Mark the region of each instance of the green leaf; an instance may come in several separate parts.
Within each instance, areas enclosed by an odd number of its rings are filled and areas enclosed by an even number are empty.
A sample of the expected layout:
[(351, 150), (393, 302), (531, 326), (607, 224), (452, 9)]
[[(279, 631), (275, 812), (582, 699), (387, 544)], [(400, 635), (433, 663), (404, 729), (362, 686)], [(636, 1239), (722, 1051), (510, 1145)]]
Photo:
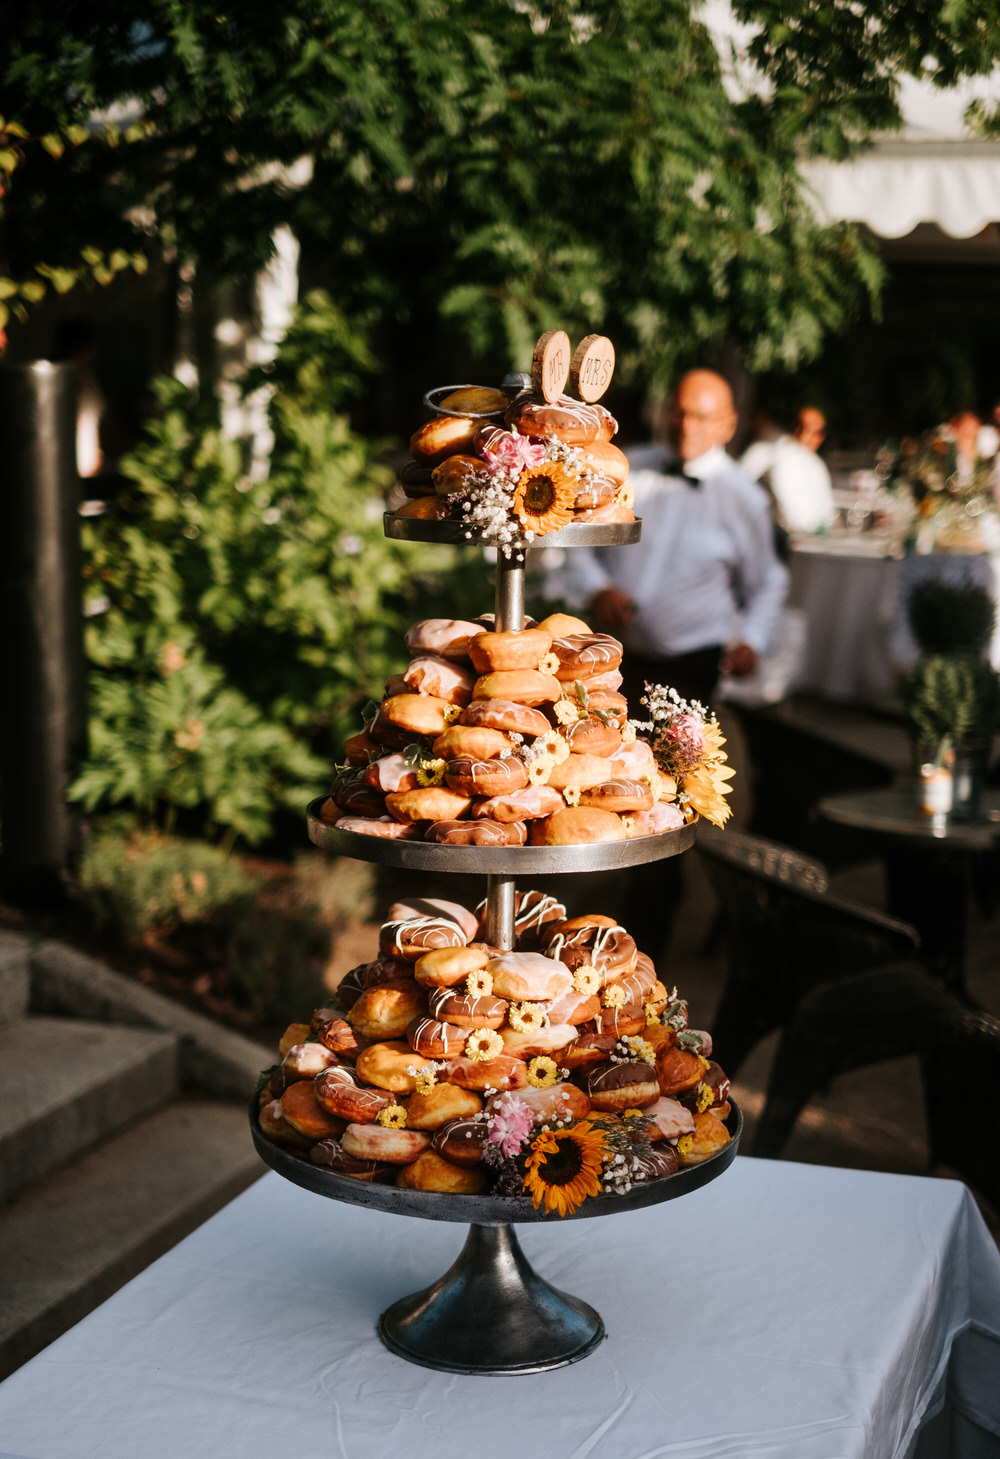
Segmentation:
[(17, 153), (10, 149), (0, 149), (0, 170), (12, 173), (18, 165), (20, 159)]
[(10, 278), (0, 277), (0, 300), (8, 298), (14, 295), (18, 292), (18, 286), (16, 282)]
[(29, 280), (21, 283), (19, 290), (21, 297), (30, 303), (37, 303), (43, 298), (46, 292), (46, 285), (41, 280)]
[(64, 142), (58, 133), (49, 133), (40, 138), (41, 144), (47, 153), (57, 159), (63, 155), (65, 148)]

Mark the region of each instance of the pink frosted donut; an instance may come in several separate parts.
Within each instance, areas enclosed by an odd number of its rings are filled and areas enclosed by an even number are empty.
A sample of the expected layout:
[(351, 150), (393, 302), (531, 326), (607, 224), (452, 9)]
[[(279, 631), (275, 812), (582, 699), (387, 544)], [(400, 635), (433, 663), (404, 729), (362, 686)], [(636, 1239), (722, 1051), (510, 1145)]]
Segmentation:
[(598, 808), (622, 814), (632, 814), (651, 810), (654, 804), (652, 788), (647, 780), (630, 780), (623, 776), (615, 776), (595, 786), (585, 788), (581, 793), (579, 805)]
[(573, 1042), (577, 1036), (577, 1029), (569, 1024), (550, 1023), (544, 1027), (527, 1031), (519, 1031), (509, 1027), (502, 1028), (500, 1032), (505, 1052), (529, 1060), (537, 1055), (548, 1055), (556, 1053)]
[(403, 683), (412, 690), (440, 698), (464, 706), (470, 701), (476, 676), (471, 671), (438, 654), (425, 654), (412, 660), (402, 675)]
[(390, 922), (400, 921), (416, 917), (444, 917), (456, 922), (465, 933), (469, 942), (478, 936), (479, 924), (477, 914), (459, 904), (445, 899), (431, 897), (422, 899), (418, 897), (397, 901), (390, 905), (386, 920)]
[(645, 1108), (643, 1112), (646, 1118), (652, 1121), (665, 1140), (674, 1141), (695, 1129), (695, 1121), (692, 1111), (675, 1099), (663, 1096)]
[(572, 973), (559, 962), (540, 953), (515, 951), (502, 953), (487, 964), (487, 970), (492, 974), (494, 995), (512, 1000), (540, 1001), (549, 1002), (569, 991), (572, 986)]
[(481, 631), (480, 625), (469, 621), (436, 618), (422, 621), (410, 626), (405, 635), (405, 643), (413, 656), (432, 654), (451, 660), (468, 661), (467, 647), (469, 640)]
[(473, 1060), (464, 1055), (447, 1061), (441, 1077), (445, 1081), (464, 1089), (480, 1091), (493, 1090), (517, 1090), (529, 1084), (527, 1063), (523, 1060), (505, 1052), (490, 1060), (482, 1061)]
[(564, 806), (563, 795), (549, 786), (529, 786), (508, 793), (492, 796), (475, 804), (471, 813), (473, 819), (486, 819), (502, 822), (523, 821), (551, 815)]
[(363, 771), (363, 779), (368, 786), (385, 793), (415, 789), (419, 783), (416, 770), (409, 766), (403, 752), (394, 752), (371, 762)]
[(463, 846), (475, 845), (482, 846), (518, 846), (526, 844), (528, 832), (526, 823), (522, 821), (501, 822), (487, 819), (471, 820), (443, 820), (430, 823), (425, 832), (425, 840), (444, 845)]
[(600, 634), (587, 635), (579, 634), (556, 639), (552, 643), (551, 651), (560, 662), (555, 676), (562, 681), (586, 680), (618, 668), (623, 658), (623, 645), (609, 634)]
[(495, 729), (507, 733), (517, 733), (529, 737), (535, 737), (544, 734), (552, 728), (550, 722), (540, 710), (506, 699), (474, 699), (464, 708), (461, 718), (461, 724)]
[(388, 815), (369, 818), (358, 816), (343, 816), (334, 823), (335, 829), (351, 832), (355, 834), (380, 837), (391, 839), (418, 839), (418, 828), (415, 823), (398, 821)]
[(677, 829), (685, 824), (683, 814), (676, 803), (659, 801), (655, 803), (650, 810), (642, 811), (628, 817), (626, 821), (626, 833), (628, 838), (658, 834)]
[(340, 1063), (338, 1056), (318, 1042), (297, 1043), (287, 1050), (281, 1064), (281, 1076), (286, 1085), (299, 1080), (312, 1079), (327, 1068)]
[(447, 1023), (437, 1018), (418, 1016), (409, 1025), (406, 1032), (407, 1040), (414, 1052), (426, 1058), (437, 1059), (455, 1057), (462, 1052), (468, 1037), (468, 1029)]
[(655, 757), (649, 744), (644, 740), (636, 739), (632, 744), (624, 745), (615, 752), (615, 758), (624, 764), (624, 774), (631, 779), (642, 780), (650, 780), (657, 769)]

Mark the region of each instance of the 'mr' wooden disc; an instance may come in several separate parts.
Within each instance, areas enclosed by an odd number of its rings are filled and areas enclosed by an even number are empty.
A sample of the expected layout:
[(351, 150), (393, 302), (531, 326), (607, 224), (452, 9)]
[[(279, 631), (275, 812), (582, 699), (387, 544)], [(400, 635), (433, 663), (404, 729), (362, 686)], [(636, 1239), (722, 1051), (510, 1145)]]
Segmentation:
[(606, 336), (591, 334), (584, 338), (577, 347), (571, 359), (569, 373), (570, 393), (586, 402), (595, 402), (606, 392), (611, 380), (615, 364), (615, 351), (612, 343)]
[(535, 346), (532, 358), (531, 379), (533, 388), (541, 394), (546, 402), (553, 403), (562, 393), (566, 384), (570, 366), (570, 343), (568, 335), (563, 330), (552, 330), (541, 335)]

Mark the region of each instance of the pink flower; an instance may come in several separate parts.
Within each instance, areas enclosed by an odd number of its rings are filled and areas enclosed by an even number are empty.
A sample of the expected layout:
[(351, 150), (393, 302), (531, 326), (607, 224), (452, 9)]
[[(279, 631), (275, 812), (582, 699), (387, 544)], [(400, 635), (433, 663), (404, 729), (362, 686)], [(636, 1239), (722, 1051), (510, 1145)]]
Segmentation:
[(705, 748), (705, 739), (702, 721), (696, 714), (684, 713), (674, 719), (668, 730), (669, 737), (682, 751), (693, 756), (700, 756)]
[(503, 1156), (513, 1157), (518, 1154), (533, 1124), (532, 1110), (525, 1102), (510, 1093), (501, 1095), (494, 1101), (488, 1127), (490, 1141), (499, 1145)]
[(491, 448), (482, 447), (482, 455), (491, 468), (503, 467), (518, 476), (525, 467), (537, 467), (546, 459), (546, 449), (543, 445), (534, 443), (515, 432), (505, 432), (496, 440)]

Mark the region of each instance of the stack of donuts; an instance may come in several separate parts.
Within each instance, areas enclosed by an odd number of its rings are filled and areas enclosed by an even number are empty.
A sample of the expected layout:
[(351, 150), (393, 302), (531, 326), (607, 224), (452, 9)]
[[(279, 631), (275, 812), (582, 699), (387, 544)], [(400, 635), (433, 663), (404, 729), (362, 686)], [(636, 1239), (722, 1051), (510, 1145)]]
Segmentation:
[(402, 674), (388, 681), (385, 697), (364, 731), (350, 738), (345, 747), (347, 761), (320, 813), (324, 822), (357, 834), (466, 846), (573, 845), (614, 841), (676, 829), (692, 814), (678, 805), (676, 780), (659, 772), (649, 744), (636, 739), (620, 687), (622, 644), (607, 634), (595, 633), (579, 618), (558, 613), (519, 631), (494, 631), (489, 621), (431, 619), (412, 625), (405, 638), (413, 657)]
[(640, 1111), (648, 1144), (632, 1178), (655, 1179), (710, 1157), (728, 1144), (729, 1080), (711, 1057), (710, 1035), (687, 1028), (687, 1005), (659, 981), (652, 963), (624, 928), (598, 913), (567, 919), (565, 906), (537, 890), (515, 896), (513, 950), (503, 951), (484, 941), (485, 904), (474, 912), (439, 898), (395, 903), (380, 930), (378, 956), (345, 974), (334, 1005), (317, 1009), (309, 1023), (291, 1024), (280, 1042), (280, 1061), (262, 1079), (258, 1122), (264, 1135), (293, 1154), (340, 1174), (419, 1190), (477, 1194), (490, 1189), (492, 1169), (482, 1156), (497, 1102), (513, 1093), (538, 1127), (588, 1118), (615, 1123)]

